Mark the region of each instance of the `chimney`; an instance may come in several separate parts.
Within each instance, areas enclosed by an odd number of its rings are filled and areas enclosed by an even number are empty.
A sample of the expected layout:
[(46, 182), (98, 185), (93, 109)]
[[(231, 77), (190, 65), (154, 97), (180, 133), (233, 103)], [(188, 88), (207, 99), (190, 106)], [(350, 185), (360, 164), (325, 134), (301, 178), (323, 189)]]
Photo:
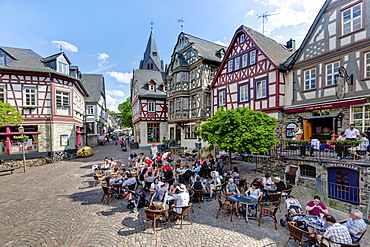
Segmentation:
[(289, 41), (287, 41), (286, 46), (286, 48), (291, 49), (294, 51), (296, 50), (295, 43), (295, 39), (294, 41), (291, 37)]

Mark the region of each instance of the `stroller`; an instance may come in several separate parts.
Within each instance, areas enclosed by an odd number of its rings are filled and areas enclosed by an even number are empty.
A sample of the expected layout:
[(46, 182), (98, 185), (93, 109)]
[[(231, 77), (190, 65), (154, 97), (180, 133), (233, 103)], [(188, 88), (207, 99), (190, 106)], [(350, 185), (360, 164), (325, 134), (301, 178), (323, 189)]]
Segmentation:
[(297, 223), (298, 228), (305, 229), (306, 227), (304, 220), (304, 216), (300, 202), (295, 198), (293, 196), (289, 195), (286, 200), (285, 202), (286, 204), (287, 212), (285, 215), (285, 219), (280, 219), (280, 224), (284, 227), (286, 226), (288, 222), (293, 221)]
[(132, 190), (126, 189), (124, 189), (122, 195), (122, 197), (128, 201), (129, 203), (126, 207), (136, 213), (138, 208), (147, 207), (151, 204), (150, 203), (146, 198), (146, 194), (145, 191), (143, 191), (137, 192)]

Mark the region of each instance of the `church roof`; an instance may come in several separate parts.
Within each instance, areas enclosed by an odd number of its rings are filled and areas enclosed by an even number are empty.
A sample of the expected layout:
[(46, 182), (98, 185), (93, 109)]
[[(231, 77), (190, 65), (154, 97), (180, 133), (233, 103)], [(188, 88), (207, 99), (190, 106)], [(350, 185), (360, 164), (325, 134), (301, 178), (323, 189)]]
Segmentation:
[(147, 45), (143, 60), (141, 60), (140, 64), (139, 69), (147, 69), (145, 65), (147, 64), (147, 62), (151, 60), (154, 64), (156, 66), (152, 68), (155, 70), (163, 71), (163, 61), (160, 60), (158, 49), (156, 43), (154, 36), (153, 30), (151, 30)]

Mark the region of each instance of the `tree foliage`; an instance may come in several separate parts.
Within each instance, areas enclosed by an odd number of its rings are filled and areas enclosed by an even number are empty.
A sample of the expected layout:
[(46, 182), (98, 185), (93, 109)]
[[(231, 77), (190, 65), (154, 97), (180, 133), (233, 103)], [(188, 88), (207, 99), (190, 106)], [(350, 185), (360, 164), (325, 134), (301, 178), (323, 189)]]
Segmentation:
[(222, 149), (229, 150), (229, 153), (234, 152), (242, 153), (246, 151), (250, 151), (254, 153), (262, 153), (267, 152), (271, 149), (272, 145), (278, 142), (275, 137), (275, 130), (277, 126), (275, 118), (268, 116), (265, 112), (249, 110), (249, 108), (239, 107), (235, 109), (226, 110), (222, 107), (217, 111), (213, 117), (209, 118), (206, 122), (202, 123), (199, 133), (203, 140), (208, 141), (210, 144), (215, 143)]
[(118, 108), (120, 112), (119, 116), (117, 117), (121, 119), (120, 123), (120, 127), (126, 127), (131, 128), (133, 127), (132, 122), (132, 112), (131, 99), (129, 96), (123, 103), (119, 104)]
[(0, 101), (0, 126), (5, 125), (17, 125), (24, 120), (22, 120), (22, 116), (20, 113), (16, 108), (12, 106), (8, 103), (4, 103)]

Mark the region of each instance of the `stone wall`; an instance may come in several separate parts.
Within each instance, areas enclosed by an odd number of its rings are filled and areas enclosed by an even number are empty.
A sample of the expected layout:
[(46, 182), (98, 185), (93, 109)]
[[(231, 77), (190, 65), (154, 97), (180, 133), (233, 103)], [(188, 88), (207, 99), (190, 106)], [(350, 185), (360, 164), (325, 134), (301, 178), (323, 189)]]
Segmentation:
[[(53, 140), (52, 144), (53, 148), (53, 152), (62, 151), (71, 149), (75, 149), (76, 141), (76, 132), (75, 125), (71, 124), (53, 124), (52, 127)], [(68, 145), (66, 146), (62, 146), (60, 140), (60, 136), (63, 135), (68, 135)]]

